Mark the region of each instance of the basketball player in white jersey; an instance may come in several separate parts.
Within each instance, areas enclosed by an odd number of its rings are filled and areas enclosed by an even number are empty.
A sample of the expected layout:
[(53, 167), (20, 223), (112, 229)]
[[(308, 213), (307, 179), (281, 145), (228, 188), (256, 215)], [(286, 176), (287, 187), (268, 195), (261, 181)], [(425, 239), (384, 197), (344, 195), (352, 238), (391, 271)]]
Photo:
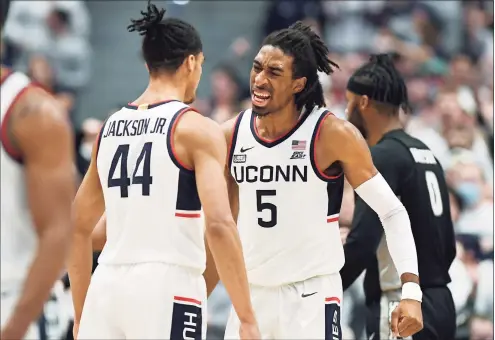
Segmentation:
[[(328, 51), (322, 40), (308, 27), (299, 22), (289, 28), (270, 34), (265, 40), (253, 63), (250, 78), (253, 106), (225, 124), (225, 135), (230, 149), (227, 173), (232, 210), (237, 222), (244, 252), (253, 305), (263, 339), (342, 339), (340, 321), (340, 308), (342, 301), (342, 287), (339, 271), (344, 263), (344, 253), (340, 238), (338, 220), (344, 181), (344, 175), (355, 190), (374, 210), (381, 219), (392, 258), (403, 282), (402, 299), (398, 307), (399, 323), (393, 325), (395, 334), (407, 336), (420, 330), (422, 326), (421, 301), (415, 245), (406, 210), (374, 166), (366, 143), (353, 125), (334, 116), (326, 109), (317, 70), (329, 74), (336, 65), (328, 59)], [(234, 310), (228, 321), (225, 339), (237, 338), (235, 331), (240, 322)], [(215, 275), (211, 275), (207, 281), (216, 282)]]
[[(206, 335), (206, 286), (202, 275), (206, 266), (205, 233), (221, 276), (237, 312), (242, 321), (236, 332), (243, 339), (257, 339), (259, 335), (251, 304), (240, 240), (230, 211), (226, 184), (223, 174), (227, 152), (226, 145), (220, 126), (199, 114), (186, 104), (192, 102), (200, 79), (204, 58), (199, 34), (191, 25), (181, 20), (172, 18), (163, 19), (165, 10), (150, 4), (140, 20), (132, 20), (129, 30), (143, 34), (142, 52), (151, 77), (148, 87), (139, 98), (111, 116), (105, 123), (95, 144), (90, 166), (74, 202), (75, 228), (69, 270), (75, 313), (75, 337), (85, 339), (203, 339)], [(107, 221), (107, 240), (99, 259), (99, 265), (91, 279), (91, 233), (104, 210)]]
[[(1, 180), (1, 243), (0, 247), (1, 251), (1, 339), (46, 339), (48, 335), (47, 325), (44, 318), (43, 305), (48, 299), (55, 282), (62, 275), (70, 238), (71, 222), (71, 203), (74, 196), (76, 183), (73, 152), (74, 148), (72, 131), (64, 113), (57, 105), (53, 97), (43, 90), (33, 85), (27, 76), (2, 66), (0, 70), (1, 126), (0, 168)], [(9, 2), (2, 0), (1, 24), (2, 28), (6, 18)]]

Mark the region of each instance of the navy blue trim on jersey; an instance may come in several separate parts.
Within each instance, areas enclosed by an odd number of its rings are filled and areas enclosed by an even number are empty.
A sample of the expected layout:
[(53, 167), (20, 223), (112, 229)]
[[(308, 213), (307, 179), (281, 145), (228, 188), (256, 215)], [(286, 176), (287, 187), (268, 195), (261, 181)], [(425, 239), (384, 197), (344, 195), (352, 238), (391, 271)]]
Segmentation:
[(305, 122), (309, 115), (310, 114), (304, 114), (299, 120), (293, 128), (289, 130), (286, 134), (272, 141), (263, 140), (258, 136), (255, 124), (256, 124), (256, 116), (253, 112), (251, 115), (250, 128), (253, 136), (256, 141), (265, 147), (270, 148), (278, 145), (286, 140)]
[[(148, 105), (147, 109), (151, 109), (168, 103), (173, 102), (177, 102), (180, 100), (171, 99), (173, 100), (167, 100), (152, 104), (148, 104)], [(124, 106), (125, 108), (134, 110), (138, 110), (139, 106), (140, 105), (136, 105), (129, 103)]]
[(230, 149), (229, 147), (228, 164), (228, 168), (230, 169), (232, 162), (233, 157), (235, 150), (239, 127), (243, 117), (245, 111), (241, 111), (243, 112), (240, 112), (236, 120), (231, 138)]
[(194, 170), (186, 168), (177, 158), (174, 151), (172, 140), (174, 137), (172, 132), (173, 132), (175, 125), (180, 117), (185, 113), (189, 111), (195, 111), (192, 107), (187, 106), (182, 108), (175, 113), (169, 125), (167, 135), (167, 147), (169, 156), (173, 163), (181, 170), (192, 175), (194, 174)]
[(342, 203), (344, 187), (344, 176), (340, 176), (338, 179), (327, 183), (327, 189), (328, 205), (327, 216), (338, 214), (340, 213)]
[(176, 210), (193, 211), (197, 211), (201, 210), (201, 203), (197, 189), (196, 182), (195, 173), (192, 174), (181, 169), (179, 172), (176, 206)]
[(315, 155), (315, 146), (318, 133), (322, 123), (326, 117), (332, 113), (327, 110), (323, 111), (316, 124), (314, 130), (310, 143), (310, 161), (314, 172), (318, 178), (325, 182), (338, 182), (343, 179), (343, 170), (339, 175), (335, 176), (328, 176), (323, 174), (318, 168), (316, 164)]
[(108, 117), (104, 122), (101, 128), (97, 138), (97, 144), (96, 155), (95, 159), (97, 160), (100, 147), (103, 133), (104, 133), (104, 129), (108, 120)]

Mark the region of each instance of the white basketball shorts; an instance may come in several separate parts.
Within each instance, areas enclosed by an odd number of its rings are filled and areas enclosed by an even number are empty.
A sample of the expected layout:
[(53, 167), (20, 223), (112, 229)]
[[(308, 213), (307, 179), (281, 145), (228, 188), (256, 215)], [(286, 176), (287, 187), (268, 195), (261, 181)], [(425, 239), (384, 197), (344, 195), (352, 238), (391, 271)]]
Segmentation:
[[(330, 275), (315, 277), (301, 282), (275, 287), (250, 286), (251, 299), (261, 333), (262, 339), (311, 339), (342, 340), (342, 332), (340, 323), (341, 303), (343, 294), (340, 273)], [(240, 322), (232, 308), (228, 321), (225, 334), (225, 339), (239, 339), (239, 330)]]
[(84, 306), (79, 328), (78, 339), (158, 339), (204, 339), (206, 335), (206, 286), (202, 275), (189, 268), (161, 263), (146, 263), (130, 265), (99, 265), (93, 275)]

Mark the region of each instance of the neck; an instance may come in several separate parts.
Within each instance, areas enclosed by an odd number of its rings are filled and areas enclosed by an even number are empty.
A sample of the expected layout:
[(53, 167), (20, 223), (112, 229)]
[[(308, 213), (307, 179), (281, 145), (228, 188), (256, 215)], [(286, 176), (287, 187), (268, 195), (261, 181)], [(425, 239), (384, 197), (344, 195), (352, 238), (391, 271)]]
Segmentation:
[(141, 96), (133, 102), (138, 105), (145, 104), (149, 104), (156, 103), (167, 100), (174, 100), (185, 101), (185, 84), (181, 81), (176, 80), (177, 77), (151, 77), (148, 86)]
[(294, 104), (288, 105), (284, 108), (278, 111), (272, 113), (264, 117), (258, 117), (256, 121), (257, 130), (261, 137), (269, 139), (276, 139), (284, 135), (294, 127), (297, 123), (300, 117), (301, 112), (299, 112)]
[(372, 116), (371, 122), (367, 122), (367, 131), (368, 135), (366, 139), (367, 142), (370, 147), (376, 145), (381, 139), (385, 134), (393, 130), (402, 129), (403, 127), (400, 121), (398, 116), (394, 117), (387, 116), (383, 114), (376, 114)]

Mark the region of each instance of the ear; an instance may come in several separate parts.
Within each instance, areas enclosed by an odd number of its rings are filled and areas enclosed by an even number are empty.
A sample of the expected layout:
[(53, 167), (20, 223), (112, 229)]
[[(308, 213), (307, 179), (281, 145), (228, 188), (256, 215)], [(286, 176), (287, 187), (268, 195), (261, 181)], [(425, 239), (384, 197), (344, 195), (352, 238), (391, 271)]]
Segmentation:
[(292, 88), (293, 94), (296, 94), (302, 91), (305, 87), (307, 80), (307, 78), (306, 77), (303, 77), (293, 80)]
[(371, 104), (368, 96), (366, 95), (364, 95), (359, 97), (358, 106), (360, 110), (363, 110), (368, 108), (370, 104)]
[(187, 70), (188, 70), (189, 73), (191, 73), (193, 72), (195, 68), (196, 58), (194, 55), (189, 55), (185, 60), (184, 62)]

